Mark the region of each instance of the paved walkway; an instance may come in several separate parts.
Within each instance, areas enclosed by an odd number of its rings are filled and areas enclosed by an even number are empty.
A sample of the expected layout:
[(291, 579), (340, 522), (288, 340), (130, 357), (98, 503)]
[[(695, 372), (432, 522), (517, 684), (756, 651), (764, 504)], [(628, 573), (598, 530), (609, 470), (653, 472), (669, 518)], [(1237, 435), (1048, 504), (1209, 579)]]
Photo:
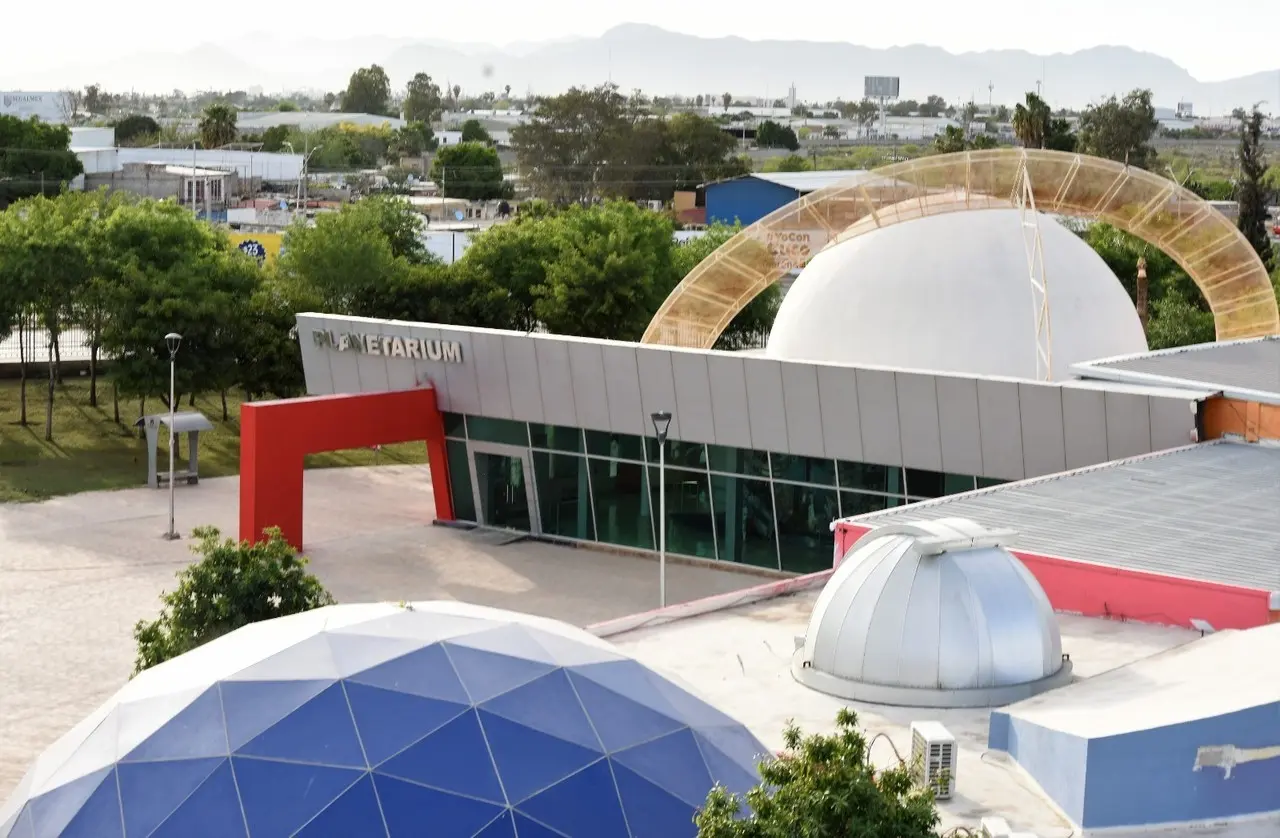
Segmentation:
[[(158, 594), (172, 585), (175, 573), (191, 561), (188, 539), (168, 543), (159, 537), (167, 527), (167, 493), (140, 487), (135, 490), (89, 493), (28, 505), (0, 505), (0, 801), (6, 796), (38, 753), (115, 691), (130, 675), (133, 659), (132, 626), (158, 612)], [(462, 531), (429, 525), (434, 502), (426, 466), (371, 467), (307, 472), (304, 542), (314, 570), (340, 601), (462, 600), (549, 616), (584, 625), (653, 608), (657, 601), (657, 566), (652, 560), (529, 542), (494, 547)], [(232, 537), (236, 536), (238, 479), (225, 478), (177, 488), (177, 525), (184, 535), (194, 526), (213, 524)], [(676, 602), (759, 584), (758, 577), (673, 564), (668, 570), (669, 599)]]

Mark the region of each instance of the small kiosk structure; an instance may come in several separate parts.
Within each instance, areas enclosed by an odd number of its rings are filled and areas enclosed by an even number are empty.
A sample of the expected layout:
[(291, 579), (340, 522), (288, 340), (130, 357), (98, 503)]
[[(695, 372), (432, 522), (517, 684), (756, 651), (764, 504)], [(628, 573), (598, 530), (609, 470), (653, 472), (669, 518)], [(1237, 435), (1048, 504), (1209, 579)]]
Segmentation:
[[(191, 485), (198, 484), (198, 441), (200, 432), (213, 430), (213, 424), (200, 412), (190, 411), (173, 414), (173, 431), (175, 436), (187, 434), (187, 460), (185, 469), (175, 469), (174, 479), (178, 481), (184, 480)], [(157, 488), (167, 485), (169, 477), (167, 469), (158, 469), (158, 446), (162, 427), (169, 427), (171, 417), (169, 413), (147, 415), (138, 419), (134, 426), (144, 427), (146, 433), (148, 454), (148, 487)]]

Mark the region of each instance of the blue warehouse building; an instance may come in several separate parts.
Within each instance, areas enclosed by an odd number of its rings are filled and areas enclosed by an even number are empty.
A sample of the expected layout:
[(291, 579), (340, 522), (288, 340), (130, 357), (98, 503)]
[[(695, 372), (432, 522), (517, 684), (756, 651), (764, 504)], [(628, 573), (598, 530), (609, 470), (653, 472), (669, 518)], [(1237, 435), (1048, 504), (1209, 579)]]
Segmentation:
[(834, 170), (830, 171), (781, 173), (755, 173), (732, 179), (705, 185), (706, 219), (708, 224), (719, 222), (732, 225), (737, 221), (745, 226), (753, 223), (804, 195), (851, 178), (866, 174), (865, 170)]

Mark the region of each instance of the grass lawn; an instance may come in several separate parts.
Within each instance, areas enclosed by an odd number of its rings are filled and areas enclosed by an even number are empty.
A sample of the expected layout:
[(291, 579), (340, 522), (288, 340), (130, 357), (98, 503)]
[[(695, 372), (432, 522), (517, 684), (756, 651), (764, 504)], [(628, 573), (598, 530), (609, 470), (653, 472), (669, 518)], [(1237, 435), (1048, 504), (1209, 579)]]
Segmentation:
[[(99, 381), (99, 407), (89, 407), (88, 377), (68, 375), (56, 394), (53, 421), (53, 442), (44, 442), (46, 383), (39, 375), (45, 371), (39, 368), (27, 388), (27, 426), (19, 425), (19, 381), (0, 379), (0, 502), (29, 501), (93, 490), (138, 487), (145, 485), (147, 460), (146, 442), (131, 425), (138, 418), (138, 399), (120, 401), (121, 424), (114, 423), (110, 383)], [(238, 474), (239, 462), (239, 414), (241, 393), (228, 394), (229, 421), (221, 422), (221, 404), (216, 394), (197, 398), (195, 407), (212, 421), (216, 430), (200, 434), (200, 476), (212, 477)], [(308, 468), (425, 463), (425, 445), (419, 442), (383, 447), (381, 452), (363, 449), (317, 454), (306, 459)], [(162, 432), (159, 456), (163, 467), (167, 467), (167, 435)], [(163, 403), (156, 399), (147, 400), (148, 412), (164, 411)], [(179, 410), (190, 410), (184, 398)], [(178, 456), (184, 457), (187, 449), (182, 444)]]

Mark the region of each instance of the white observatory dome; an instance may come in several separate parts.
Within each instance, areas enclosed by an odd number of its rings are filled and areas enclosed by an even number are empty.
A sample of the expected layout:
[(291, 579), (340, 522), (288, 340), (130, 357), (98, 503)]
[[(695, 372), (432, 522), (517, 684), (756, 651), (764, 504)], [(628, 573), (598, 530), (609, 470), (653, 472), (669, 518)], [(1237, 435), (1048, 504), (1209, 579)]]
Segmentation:
[(792, 672), (797, 681), (819, 691), (852, 700), (915, 707), (980, 707), (1004, 705), (1064, 684), (1071, 678), (1071, 663), (1062, 656), (1059, 628), (1046, 594), (1024, 565), (1000, 545), (1012, 533), (988, 531), (968, 519), (949, 519), (876, 528), (854, 543), (818, 598), (804, 640), (793, 658)]
[[(818, 253), (801, 273), (780, 306), (765, 353), (775, 358), (1037, 379), (1036, 318), (1021, 211), (1012, 207), (947, 213), (908, 220), (863, 233)], [(1040, 213), (1038, 222), (1050, 308), (1053, 379), (1069, 378), (1072, 363), (1147, 351), (1147, 343), (1133, 304), (1120, 282), (1089, 245), (1049, 216)]]

